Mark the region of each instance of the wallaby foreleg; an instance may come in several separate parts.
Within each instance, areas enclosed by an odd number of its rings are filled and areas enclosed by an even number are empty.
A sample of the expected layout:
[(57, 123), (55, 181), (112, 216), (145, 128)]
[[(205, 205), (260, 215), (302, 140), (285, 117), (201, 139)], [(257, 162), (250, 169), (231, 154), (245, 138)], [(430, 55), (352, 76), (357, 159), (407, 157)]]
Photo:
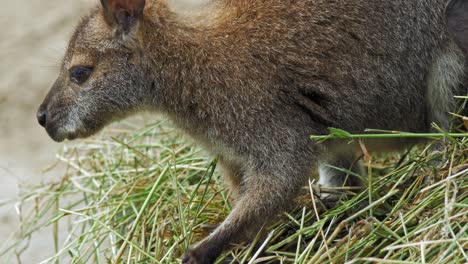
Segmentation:
[(296, 177), (289, 175), (282, 175), (262, 173), (258, 173), (244, 179), (242, 183), (242, 191), (238, 201), (233, 210), (223, 223), (208, 237), (190, 249), (183, 260), (183, 264), (202, 264), (213, 263), (222, 252), (226, 248), (232, 243), (238, 242), (251, 237), (278, 214), (287, 208), (291, 201), (297, 193), (299, 189), (305, 182), (307, 178), (307, 174)]

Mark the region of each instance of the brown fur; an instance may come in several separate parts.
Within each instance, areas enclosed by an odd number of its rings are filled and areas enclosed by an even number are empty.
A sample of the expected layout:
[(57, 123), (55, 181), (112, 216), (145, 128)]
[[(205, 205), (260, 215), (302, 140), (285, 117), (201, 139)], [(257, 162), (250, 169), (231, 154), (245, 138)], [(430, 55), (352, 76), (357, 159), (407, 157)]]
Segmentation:
[[(453, 44), (446, 33), (444, 18), (445, 0), (351, 0), (347, 1), (329, 0), (206, 0), (194, 1), (193, 12), (177, 4), (177, 0), (147, 1), (143, 15), (138, 15), (142, 1), (104, 0), (114, 11), (97, 8), (79, 25), (71, 41), (58, 79), (40, 109), (39, 118), (53, 139), (59, 141), (92, 135), (112, 121), (141, 110), (150, 110), (164, 113), (214, 155), (219, 156), (227, 178), (238, 197), (236, 206), (226, 220), (211, 235), (189, 250), (183, 263), (212, 263), (230, 243), (247, 239), (270, 219), (285, 209), (312, 172), (325, 162), (350, 166), (359, 147), (345, 142), (314, 143), (309, 140), (310, 135), (327, 133), (327, 127), (337, 127), (352, 132), (361, 132), (366, 128), (421, 132), (429, 131), (433, 116), (442, 117), (446, 107), (434, 107), (433, 102), (450, 105), (452, 99), (445, 94), (456, 89), (464, 75), (456, 66), (464, 54), (457, 52), (456, 64), (446, 72), (438, 70), (436, 65)], [(93, 73), (82, 86), (69, 81), (70, 69), (78, 63), (93, 67)], [(399, 149), (409, 142), (397, 141), (367, 141), (370, 150)], [(324, 169), (323, 184), (342, 185), (342, 177), (334, 172), (331, 178)], [(445, 101), (425, 100), (428, 92), (440, 96)], [(429, 90), (439, 88), (428, 84), (428, 80), (445, 85), (439, 92)]]

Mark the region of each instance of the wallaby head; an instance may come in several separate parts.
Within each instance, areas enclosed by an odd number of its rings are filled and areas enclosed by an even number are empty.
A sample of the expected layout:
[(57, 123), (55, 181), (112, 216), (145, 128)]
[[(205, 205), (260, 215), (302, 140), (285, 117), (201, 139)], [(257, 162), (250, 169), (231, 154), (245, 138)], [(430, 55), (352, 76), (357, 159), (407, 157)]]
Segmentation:
[(148, 93), (145, 93), (145, 74), (140, 62), (140, 55), (138, 51), (139, 39), (139, 26), (146, 0), (131, 1), (101, 0), (102, 8), (96, 9), (80, 23), (71, 40), (61, 66), (60, 74), (49, 93), (40, 107), (37, 115), (38, 121), (55, 141), (87, 137), (95, 133), (113, 120), (122, 118), (144, 107)]

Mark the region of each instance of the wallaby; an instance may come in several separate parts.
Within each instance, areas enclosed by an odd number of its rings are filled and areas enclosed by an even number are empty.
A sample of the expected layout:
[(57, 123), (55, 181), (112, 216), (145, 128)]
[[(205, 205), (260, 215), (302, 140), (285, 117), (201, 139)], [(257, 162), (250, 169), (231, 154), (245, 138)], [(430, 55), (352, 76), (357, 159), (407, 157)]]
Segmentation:
[[(109, 123), (142, 110), (164, 113), (212, 154), (218, 157), (227, 182), (237, 196), (235, 207), (226, 220), (205, 239), (189, 249), (182, 263), (212, 263), (233, 242), (249, 240), (266, 222), (286, 209), (313, 171), (320, 171), (321, 184), (335, 186), (344, 184), (344, 174), (323, 165), (351, 166), (358, 155), (359, 145), (340, 141), (329, 141), (322, 144), (310, 140), (310, 135), (327, 134), (329, 126), (360, 134), (366, 128), (417, 132), (430, 131), (432, 121), (447, 127), (448, 113), (453, 104), (453, 94), (458, 92), (465, 77), (465, 52), (468, 48), (468, 0), (408, 0), (197, 0), (101, 0), (101, 4), (82, 20), (71, 39), (57, 80), (38, 111), (38, 121), (57, 142), (91, 136)], [(403, 140), (376, 140), (363, 142), (371, 152), (399, 149), (412, 142)]]

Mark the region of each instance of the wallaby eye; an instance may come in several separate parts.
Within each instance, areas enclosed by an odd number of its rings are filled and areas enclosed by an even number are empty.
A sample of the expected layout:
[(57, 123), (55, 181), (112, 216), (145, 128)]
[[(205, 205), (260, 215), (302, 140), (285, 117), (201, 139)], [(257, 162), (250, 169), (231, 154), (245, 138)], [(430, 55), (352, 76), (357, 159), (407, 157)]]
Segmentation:
[(75, 66), (71, 68), (69, 72), (70, 74), (70, 80), (75, 83), (79, 85), (80, 85), (87, 81), (91, 74), (93, 70), (93, 68), (92, 67), (84, 66)]

